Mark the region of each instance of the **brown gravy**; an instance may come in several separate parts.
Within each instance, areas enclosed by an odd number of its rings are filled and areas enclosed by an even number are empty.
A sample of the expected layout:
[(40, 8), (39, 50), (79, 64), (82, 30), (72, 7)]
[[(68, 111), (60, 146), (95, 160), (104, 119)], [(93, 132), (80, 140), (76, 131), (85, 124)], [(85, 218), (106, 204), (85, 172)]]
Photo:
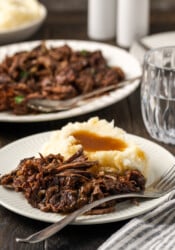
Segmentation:
[(94, 133), (86, 131), (80, 130), (81, 131), (77, 131), (72, 134), (78, 142), (79, 143), (83, 146), (84, 150), (91, 152), (98, 151), (106, 151), (113, 150), (124, 151), (127, 146), (127, 144), (123, 141), (120, 139), (113, 138), (108, 136), (100, 136)]

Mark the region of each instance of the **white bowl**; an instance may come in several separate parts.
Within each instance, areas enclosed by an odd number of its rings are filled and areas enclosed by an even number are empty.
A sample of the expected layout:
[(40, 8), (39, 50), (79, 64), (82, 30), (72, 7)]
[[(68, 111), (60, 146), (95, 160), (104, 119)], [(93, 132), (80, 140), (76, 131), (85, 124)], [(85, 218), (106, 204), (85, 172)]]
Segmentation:
[(34, 34), (40, 27), (44, 21), (47, 15), (47, 10), (45, 6), (41, 4), (40, 5), (40, 11), (41, 13), (39, 18), (38, 19), (26, 24), (20, 26), (20, 27), (7, 30), (0, 31), (0, 45), (5, 44), (21, 41), (28, 38)]

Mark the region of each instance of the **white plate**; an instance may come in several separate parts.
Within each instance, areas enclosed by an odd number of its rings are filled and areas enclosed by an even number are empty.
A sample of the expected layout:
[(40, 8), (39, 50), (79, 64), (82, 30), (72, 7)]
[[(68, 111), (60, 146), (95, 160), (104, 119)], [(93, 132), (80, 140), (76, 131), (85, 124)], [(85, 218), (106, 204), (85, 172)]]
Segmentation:
[[(139, 85), (139, 81), (137, 80), (130, 85), (118, 90), (112, 91), (107, 95), (102, 96), (91, 101), (79, 107), (70, 110), (59, 112), (46, 114), (30, 115), (25, 115), (19, 116), (6, 112), (0, 112), (0, 121), (9, 122), (35, 122), (62, 119), (79, 115), (94, 111), (108, 106), (123, 99), (133, 92)], [(45, 42), (47, 42), (48, 46), (60, 46), (66, 43), (76, 50), (81, 50), (85, 49), (88, 50), (93, 51), (98, 49), (101, 50), (104, 56), (107, 60), (109, 65), (114, 66), (119, 66), (123, 69), (125, 73), (127, 78), (129, 78), (141, 75), (142, 70), (140, 65), (138, 61), (131, 55), (127, 52), (114, 46), (107, 45), (107, 44), (92, 42), (85, 41), (63, 40), (49, 40)], [(7, 55), (13, 55), (15, 52), (25, 50), (30, 50), (36, 46), (41, 42), (39, 40), (35, 42), (19, 43), (14, 45), (6, 46), (0, 48), (0, 62)]]
[[(14, 169), (15, 169), (20, 160), (26, 157), (37, 155), (40, 150), (41, 146), (50, 138), (51, 132), (46, 132), (26, 137), (16, 141), (6, 146), (0, 150), (0, 172), (2, 175), (9, 172)], [(118, 221), (126, 219), (137, 216), (146, 212), (152, 209), (157, 206), (163, 202), (167, 199), (167, 195), (160, 198), (156, 199), (141, 201), (138, 206), (134, 205), (129, 202), (123, 202), (116, 207), (116, 211), (112, 213), (101, 215), (81, 216), (73, 223), (78, 224), (97, 224)], [(161, 176), (164, 171), (168, 168), (173, 165), (175, 160), (173, 155), (163, 148), (159, 146), (159, 145), (147, 140), (133, 135), (128, 136), (134, 141), (145, 151), (148, 156), (149, 163), (148, 166), (148, 178), (147, 182), (149, 184)], [(0, 204), (10, 210), (18, 214), (34, 219), (47, 222), (55, 222), (63, 218), (63, 216), (59, 214), (51, 213), (46, 213), (32, 207), (23, 196), (21, 193), (17, 193), (11, 190), (6, 189), (0, 186)]]
[[(159, 33), (155, 34), (145, 37), (141, 40), (143, 44), (147, 46), (147, 47), (151, 49), (160, 47), (169, 46), (175, 46), (175, 32), (162, 32), (164, 33)], [(143, 63), (143, 59), (144, 59), (145, 52), (144, 48), (142, 48), (136, 41), (131, 47), (130, 51), (132, 55), (133, 55), (139, 60), (141, 64)]]
[(24, 24), (19, 27), (6, 30), (0, 31), (0, 43), (1, 45), (6, 44), (17, 42), (21, 41), (30, 37), (31, 36), (38, 30), (45, 20), (47, 15), (47, 10), (45, 6), (41, 4), (40, 5), (40, 15), (38, 19), (30, 22), (31, 23)]
[(175, 46), (175, 33), (174, 31), (172, 32), (167, 32), (154, 34), (143, 38), (142, 40), (144, 43), (146, 45), (151, 48), (161, 47), (168, 46)]

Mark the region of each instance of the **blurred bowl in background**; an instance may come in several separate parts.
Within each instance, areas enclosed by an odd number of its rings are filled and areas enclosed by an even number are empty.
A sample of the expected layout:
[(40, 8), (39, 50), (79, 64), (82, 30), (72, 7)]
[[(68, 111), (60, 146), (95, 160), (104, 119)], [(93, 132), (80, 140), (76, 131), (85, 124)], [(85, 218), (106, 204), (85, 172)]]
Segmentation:
[(45, 20), (47, 16), (47, 10), (45, 6), (41, 4), (40, 5), (40, 14), (38, 18), (39, 19), (36, 19), (24, 24), (22, 24), (18, 27), (16, 27), (0, 31), (0, 45), (12, 43), (25, 40), (26, 39), (32, 36), (41, 26)]

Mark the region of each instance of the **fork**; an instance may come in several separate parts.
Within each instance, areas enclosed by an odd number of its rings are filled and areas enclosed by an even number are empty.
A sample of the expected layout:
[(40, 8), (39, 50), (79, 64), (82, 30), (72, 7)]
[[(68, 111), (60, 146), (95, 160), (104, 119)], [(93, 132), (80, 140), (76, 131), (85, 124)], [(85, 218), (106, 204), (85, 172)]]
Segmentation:
[(66, 110), (72, 108), (76, 106), (81, 106), (83, 101), (85, 101), (85, 100), (105, 93), (115, 89), (118, 89), (130, 84), (136, 80), (141, 79), (141, 76), (135, 76), (137, 77), (130, 78), (120, 82), (121, 83), (111, 85), (92, 91), (89, 93), (81, 95), (78, 96), (70, 99), (64, 100), (53, 100), (37, 98), (33, 98), (28, 100), (27, 105), (30, 108), (41, 112), (45, 112), (47, 113), (57, 111)]
[(105, 202), (118, 199), (129, 198), (137, 197), (140, 198), (157, 198), (161, 197), (170, 192), (175, 188), (175, 165), (174, 165), (166, 171), (160, 178), (148, 187), (147, 188), (145, 192), (141, 193), (134, 193), (120, 194), (114, 195), (97, 200), (92, 203), (86, 205), (73, 212), (66, 216), (61, 220), (49, 226), (44, 229), (37, 232), (31, 235), (26, 238), (16, 238), (16, 242), (35, 243), (40, 242), (45, 240), (61, 230), (62, 229), (67, 225), (72, 222), (76, 219), (76, 217)]

